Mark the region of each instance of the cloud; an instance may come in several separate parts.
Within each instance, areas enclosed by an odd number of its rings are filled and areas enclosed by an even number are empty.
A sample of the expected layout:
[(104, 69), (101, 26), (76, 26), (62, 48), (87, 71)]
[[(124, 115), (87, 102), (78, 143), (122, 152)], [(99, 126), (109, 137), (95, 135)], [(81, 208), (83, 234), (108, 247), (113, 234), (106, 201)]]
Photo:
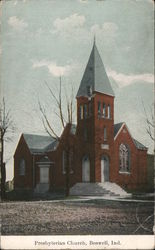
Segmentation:
[(54, 62), (49, 61), (45, 60), (41, 60), (43, 61), (35, 61), (34, 60), (33, 65), (32, 67), (34, 68), (47, 67), (50, 74), (51, 74), (55, 77), (64, 76), (68, 76), (71, 72), (73, 70), (73, 66), (70, 65), (62, 66), (59, 65), (59, 66)]
[(88, 2), (88, 0), (76, 0), (79, 2), (83, 4), (87, 4)]
[(108, 36), (114, 37), (116, 35), (118, 28), (118, 27), (115, 23), (111, 22), (106, 22), (102, 25), (100, 25), (96, 24), (91, 27), (91, 31), (93, 34), (97, 34), (103, 37), (103, 36), (107, 37), (106, 36), (110, 37)]
[(83, 26), (85, 22), (85, 16), (79, 15), (76, 13), (72, 15), (63, 19), (59, 18), (55, 19), (54, 24), (53, 22), (54, 30), (51, 32), (55, 33), (59, 33), (64, 34), (71, 33), (75, 32), (82, 27), (83, 27)]
[(134, 75), (130, 74), (130, 75), (125, 74), (116, 72), (116, 71), (110, 69), (108, 70), (107, 71), (108, 76), (112, 78), (112, 79), (118, 83), (119, 87), (124, 87), (140, 81), (150, 83), (154, 83), (154, 75), (152, 74), (147, 73)]
[(19, 19), (15, 16), (13, 16), (9, 18), (8, 23), (12, 28), (18, 31), (22, 31), (23, 29), (27, 28), (28, 24), (22, 20)]

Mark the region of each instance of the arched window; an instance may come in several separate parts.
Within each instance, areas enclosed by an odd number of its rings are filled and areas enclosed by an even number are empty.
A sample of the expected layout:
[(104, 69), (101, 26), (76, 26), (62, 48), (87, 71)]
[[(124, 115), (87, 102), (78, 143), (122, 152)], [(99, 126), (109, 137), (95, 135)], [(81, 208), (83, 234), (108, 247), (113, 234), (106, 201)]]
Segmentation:
[(104, 141), (108, 140), (107, 139), (107, 130), (105, 126), (104, 128)]
[(130, 171), (130, 167), (129, 164), (130, 166), (130, 161), (129, 157), (130, 159), (130, 154), (128, 146), (124, 145), (126, 144), (121, 144), (119, 148), (119, 152), (120, 166), (120, 172), (128, 172)]
[(103, 116), (105, 119), (106, 115), (106, 105), (107, 104), (103, 103)]
[(84, 113), (83, 111), (84, 115), (85, 120), (87, 117), (87, 104), (84, 104)]
[(98, 105), (98, 114), (100, 117), (101, 113), (101, 102), (99, 100)]
[(79, 109), (79, 113), (80, 119), (83, 119), (83, 105), (80, 105)]
[(25, 170), (26, 166), (25, 159), (22, 158), (20, 161), (19, 166), (19, 174), (20, 176), (24, 176), (25, 174)]
[(71, 149), (68, 154), (70, 154), (68, 156), (68, 160), (67, 157), (67, 153), (64, 149), (62, 152), (62, 173), (65, 174), (66, 174), (67, 161), (69, 165), (69, 172), (72, 173), (73, 173), (73, 154), (74, 154), (72, 149)]
[(107, 118), (110, 119), (111, 117), (111, 109), (110, 105), (108, 105), (107, 110)]
[(92, 114), (92, 106), (91, 101), (88, 106), (88, 108), (89, 118)]

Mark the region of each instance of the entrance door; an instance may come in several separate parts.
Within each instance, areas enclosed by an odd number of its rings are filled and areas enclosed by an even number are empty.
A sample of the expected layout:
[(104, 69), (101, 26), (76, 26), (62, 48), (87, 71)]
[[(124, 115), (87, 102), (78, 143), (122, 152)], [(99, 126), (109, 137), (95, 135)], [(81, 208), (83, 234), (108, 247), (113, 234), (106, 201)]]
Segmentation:
[(47, 183), (45, 184), (49, 183), (49, 168), (47, 167), (40, 167), (40, 183)]
[(102, 156), (101, 163), (101, 182), (105, 182), (109, 181), (109, 158), (106, 156)]
[(82, 164), (82, 182), (90, 182), (90, 163), (89, 158), (90, 157), (87, 156), (83, 157)]

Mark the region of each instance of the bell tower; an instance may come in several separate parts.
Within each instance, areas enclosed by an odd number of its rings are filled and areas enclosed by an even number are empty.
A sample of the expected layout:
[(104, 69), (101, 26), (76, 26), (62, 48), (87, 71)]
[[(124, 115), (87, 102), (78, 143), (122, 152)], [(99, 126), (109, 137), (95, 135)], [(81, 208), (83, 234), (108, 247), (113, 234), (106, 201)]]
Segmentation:
[(77, 98), (77, 134), (79, 142), (79, 160), (80, 158), (82, 163), (85, 156), (89, 161), (89, 165), (85, 171), (83, 165), (81, 165), (82, 168), (82, 181), (86, 179), (83, 176), (90, 174), (90, 178), (86, 178), (87, 180), (90, 179), (90, 182), (99, 182), (110, 181), (110, 171), (112, 171), (112, 167), (113, 163), (112, 157), (114, 148), (114, 93), (107, 75), (101, 58), (99, 53), (94, 38), (94, 44), (83, 76), (81, 82), (76, 98)]

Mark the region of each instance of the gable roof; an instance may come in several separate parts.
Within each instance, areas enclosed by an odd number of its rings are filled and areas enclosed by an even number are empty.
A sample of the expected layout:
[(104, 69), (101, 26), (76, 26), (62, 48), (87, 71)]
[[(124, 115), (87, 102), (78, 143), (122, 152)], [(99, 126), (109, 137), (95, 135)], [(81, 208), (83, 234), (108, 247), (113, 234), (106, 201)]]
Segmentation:
[(138, 149), (146, 150), (148, 148), (146, 147), (141, 143), (135, 139), (133, 137), (133, 140), (135, 144)]
[(124, 122), (120, 122), (122, 123), (114, 124), (114, 137), (116, 140), (116, 137), (121, 130), (121, 129), (123, 126), (124, 125), (125, 125), (133, 141), (133, 142), (135, 145), (137, 149), (146, 150), (147, 150), (147, 147), (146, 147), (141, 143), (132, 137), (127, 126)]
[(23, 134), (23, 136), (27, 145), (30, 150), (31, 153), (43, 153), (45, 152), (54, 150), (56, 145), (57, 145), (57, 141), (56, 139), (49, 136), (38, 135), (32, 134)]
[(114, 137), (115, 137), (120, 129), (124, 123), (122, 122), (120, 123), (114, 124)]
[(77, 97), (84, 96), (89, 96), (88, 92), (88, 88), (92, 89), (91, 90), (91, 92), (95, 91), (109, 95), (114, 96), (114, 93), (110, 82), (106, 73), (105, 68), (99, 53), (95, 43), (95, 40), (93, 46), (87, 65), (79, 88), (77, 95)]

